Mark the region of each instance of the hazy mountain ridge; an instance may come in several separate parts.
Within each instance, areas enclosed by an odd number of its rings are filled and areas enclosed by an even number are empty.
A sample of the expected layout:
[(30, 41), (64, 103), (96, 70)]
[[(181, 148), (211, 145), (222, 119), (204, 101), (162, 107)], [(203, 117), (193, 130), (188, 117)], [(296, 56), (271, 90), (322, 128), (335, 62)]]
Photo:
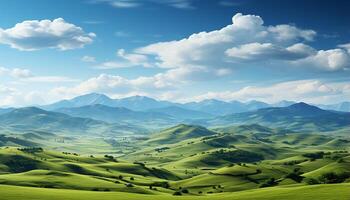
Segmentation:
[(219, 117), (202, 123), (213, 126), (234, 124), (255, 123), (268, 126), (288, 129), (300, 131), (300, 130), (307, 131), (331, 131), (343, 128), (350, 126), (350, 113), (333, 111), (325, 110), (319, 108), (315, 106), (309, 105), (305, 103), (299, 103), (286, 107), (279, 107), (265, 108), (254, 111), (247, 112), (234, 114)]
[[(48, 111), (35, 107), (27, 107), (15, 109), (7, 113), (0, 115), (0, 125), (7, 128), (11, 130), (46, 130), (60, 132), (67, 132), (71, 134), (79, 134), (92, 133), (99, 134), (103, 133), (112, 132), (114, 128), (119, 127), (121, 131), (126, 127), (131, 125), (123, 124), (109, 124), (109, 123), (88, 118), (74, 117), (61, 113), (56, 112)], [(131, 126), (137, 130), (136, 126)]]
[[(197, 102), (181, 103), (176, 103), (168, 101), (161, 101), (145, 96), (134, 96), (118, 99), (113, 99), (103, 94), (93, 93), (84, 95), (68, 100), (64, 100), (51, 104), (42, 106), (40, 107), (46, 110), (55, 110), (63, 108), (81, 107), (91, 105), (99, 104), (112, 107), (123, 107), (135, 111), (146, 111), (170, 107), (176, 107), (205, 113), (217, 116), (243, 112), (251, 111), (263, 108), (274, 107), (286, 107), (296, 103), (297, 102), (284, 100), (276, 103), (269, 104), (264, 102), (253, 100), (248, 102), (232, 101), (227, 102), (215, 99), (209, 99)], [(324, 109), (348, 112), (350, 111), (350, 102), (341, 102), (343, 103), (329, 105), (315, 104), (317, 106)]]

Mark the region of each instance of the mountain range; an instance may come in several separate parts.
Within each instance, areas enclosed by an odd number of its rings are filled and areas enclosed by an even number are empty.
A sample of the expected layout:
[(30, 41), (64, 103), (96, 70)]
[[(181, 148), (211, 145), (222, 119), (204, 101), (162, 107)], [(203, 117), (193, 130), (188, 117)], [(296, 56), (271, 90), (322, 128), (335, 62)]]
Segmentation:
[(98, 133), (143, 132), (157, 130), (179, 124), (187, 123), (201, 125), (208, 127), (215, 127), (246, 124), (257, 124), (269, 126), (275, 128), (282, 128), (294, 131), (306, 131), (310, 132), (323, 131), (332, 131), (349, 127), (350, 123), (350, 114), (346, 112), (335, 111), (329, 109), (346, 110), (349, 105), (345, 102), (341, 104), (316, 107), (305, 103), (297, 103), (290, 101), (282, 101), (275, 104), (269, 104), (258, 101), (252, 101), (245, 103), (237, 101), (226, 102), (213, 99), (182, 104), (165, 101), (160, 101), (147, 97), (137, 96), (120, 99), (112, 99), (105, 95), (93, 93), (74, 98), (70, 100), (64, 100), (53, 104), (37, 107), (15, 108), (6, 108), (0, 109), (0, 125), (1, 129), (16, 130), (31, 129), (48, 130), (61, 132), (88, 133), (100, 132)]
[[(123, 107), (135, 111), (147, 111), (155, 109), (168, 108), (166, 109), (173, 108), (177, 110), (180, 108), (187, 109), (186, 112), (189, 110), (197, 111), (217, 116), (243, 112), (251, 111), (263, 108), (274, 107), (286, 107), (298, 102), (284, 100), (276, 103), (270, 104), (259, 101), (251, 101), (247, 102), (233, 101), (227, 102), (214, 99), (209, 99), (197, 102), (181, 103), (176, 103), (168, 101), (161, 101), (151, 98), (143, 96), (135, 96), (118, 99), (113, 99), (103, 94), (93, 93), (84, 95), (68, 100), (64, 100), (47, 105), (40, 106), (40, 108), (47, 110), (56, 110), (66, 108), (80, 107), (98, 104), (113, 107)], [(346, 112), (350, 112), (350, 102), (341, 102), (343, 103), (329, 105), (317, 104), (316, 106), (326, 110), (333, 110)]]
[(74, 117), (62, 113), (56, 112), (48, 111), (35, 107), (26, 107), (22, 108), (14, 109), (6, 113), (0, 115), (0, 127), (4, 128), (11, 131), (43, 130), (63, 133), (76, 134), (89, 134), (91, 133), (96, 134), (113, 133), (135, 131), (144, 131), (137, 126), (124, 123), (108, 123), (103, 121), (95, 120), (90, 118)]

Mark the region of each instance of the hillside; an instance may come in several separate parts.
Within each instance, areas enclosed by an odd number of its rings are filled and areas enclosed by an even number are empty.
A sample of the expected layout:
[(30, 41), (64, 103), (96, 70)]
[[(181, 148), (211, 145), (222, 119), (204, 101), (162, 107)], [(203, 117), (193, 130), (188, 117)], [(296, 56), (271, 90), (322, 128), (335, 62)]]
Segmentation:
[[(99, 133), (106, 133), (110, 132), (114, 128), (119, 127), (121, 131), (128, 128), (128, 127), (132, 128), (133, 126), (129, 125), (117, 124), (109, 124), (105, 122), (91, 119), (87, 118), (74, 117), (64, 114), (55, 112), (47, 111), (34, 107), (27, 107), (23, 108), (15, 109), (10, 112), (0, 115), (0, 125), (14, 131), (37, 130), (42, 130), (55, 131), (63, 133), (78, 134), (91, 133), (98, 130)], [(138, 130), (136, 125), (135, 126), (135, 131)]]
[(295, 131), (307, 131), (311, 132), (322, 131), (331, 131), (340, 129), (348, 127), (350, 124), (350, 113), (346, 113), (331, 111), (323, 110), (317, 107), (313, 106), (303, 103), (299, 103), (286, 107), (266, 108), (255, 111), (241, 113), (229, 115), (218, 117), (212, 120), (202, 122), (212, 126), (219, 126), (231, 124), (239, 124), (254, 123), (268, 126), (289, 129)]
[(177, 106), (171, 106), (169, 107), (160, 108), (148, 110), (147, 112), (156, 113), (160, 113), (171, 116), (175, 119), (181, 120), (192, 119), (196, 119), (209, 118), (214, 116), (205, 112), (198, 111), (187, 109)]
[(174, 117), (169, 115), (158, 112), (147, 112), (133, 111), (129, 109), (122, 107), (111, 107), (99, 104), (90, 105), (79, 107), (63, 108), (55, 110), (55, 112), (59, 112), (76, 117), (89, 118), (108, 122), (112, 123), (119, 122), (123, 122), (144, 123), (147, 121), (158, 121), (158, 120), (171, 123), (174, 119)]
[(162, 144), (167, 144), (176, 143), (187, 139), (200, 137), (207, 136), (215, 134), (216, 133), (205, 128), (200, 126), (190, 125), (181, 124), (174, 127), (169, 128), (164, 130), (159, 133), (153, 135), (150, 140), (146, 141), (149, 143)]

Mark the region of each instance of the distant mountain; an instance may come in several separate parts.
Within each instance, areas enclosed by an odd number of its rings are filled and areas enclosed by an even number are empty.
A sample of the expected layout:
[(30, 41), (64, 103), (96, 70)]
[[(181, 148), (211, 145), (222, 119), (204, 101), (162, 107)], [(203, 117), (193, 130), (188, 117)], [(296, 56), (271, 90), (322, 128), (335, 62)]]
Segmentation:
[(153, 135), (151, 139), (147, 141), (147, 143), (160, 144), (171, 144), (179, 142), (187, 139), (213, 135), (217, 133), (200, 126), (192, 125), (181, 124), (164, 130), (158, 133)]
[(176, 106), (170, 106), (168, 107), (152, 109), (148, 110), (148, 112), (156, 113), (160, 113), (168, 115), (179, 120), (194, 119), (200, 119), (213, 117), (214, 116), (208, 113), (183, 108)]
[(315, 106), (312, 106), (305, 103), (298, 103), (287, 107), (265, 108), (254, 111), (234, 114), (224, 116), (213, 119), (206, 122), (207, 125), (218, 126), (216, 125), (248, 124), (257, 123), (255, 124), (266, 125), (272, 127), (283, 128), (298, 131), (302, 130), (305, 131), (331, 131), (350, 126), (350, 113), (344, 113), (340, 112), (323, 110)]
[(263, 108), (271, 107), (272, 106), (268, 104), (260, 101), (256, 101), (255, 100), (251, 101), (245, 104), (246, 110), (247, 111), (257, 110)]
[(3, 114), (10, 112), (15, 109), (13, 108), (0, 108), (0, 115)]
[(132, 110), (139, 111), (145, 111), (151, 109), (161, 108), (175, 105), (177, 104), (166, 101), (159, 101), (148, 97), (142, 96), (133, 96), (131, 97), (130, 97), (119, 99), (114, 100), (115, 103), (114, 106), (119, 107), (124, 107)]
[(113, 107), (124, 107), (132, 110), (139, 111), (144, 111), (150, 109), (159, 108), (168, 106), (175, 105), (174, 103), (163, 101), (158, 101), (154, 99), (148, 97), (140, 96), (136, 96), (119, 99), (112, 99), (105, 95), (94, 93), (83, 95), (69, 100), (63, 100), (49, 105), (41, 106), (41, 108), (48, 110), (56, 110), (62, 108), (67, 108), (80, 107), (98, 104)]
[(110, 106), (114, 106), (115, 104), (114, 100), (103, 94), (92, 93), (90, 94), (82, 95), (69, 100), (64, 100), (48, 105), (42, 106), (41, 108), (48, 110), (55, 110), (61, 108), (78, 107), (90, 105), (100, 104)]
[(160, 120), (167, 121), (174, 121), (173, 117), (169, 115), (163, 113), (157, 112), (147, 112), (133, 111), (129, 109), (122, 107), (111, 107), (98, 104), (93, 105), (89, 105), (80, 107), (64, 108), (58, 109), (54, 111), (62, 113), (77, 117), (90, 118), (94, 119), (108, 122), (113, 123), (122, 121), (123, 122), (134, 122), (143, 123), (147, 121), (156, 121)]
[(205, 101), (187, 103), (182, 105), (183, 108), (204, 112), (214, 115), (218, 116), (223, 115), (240, 112), (242, 112), (246, 111), (244, 104), (238, 101), (226, 102), (213, 99), (208, 99), (210, 100), (203, 100)]
[(10, 112), (0, 115), (0, 125), (7, 128), (11, 130), (21, 131), (26, 130), (48, 130), (54, 132), (67, 133), (71, 134), (102, 133), (114, 133), (113, 129), (119, 128), (119, 131), (127, 130), (130, 131), (130, 129), (135, 128), (135, 131), (138, 130), (137, 126), (132, 126), (124, 124), (109, 124), (105, 122), (91, 119), (87, 118), (73, 117), (65, 114), (55, 112), (47, 111), (34, 107), (27, 107), (23, 108), (15, 109)]
[[(229, 114), (238, 113), (256, 110), (263, 108), (271, 107), (275, 107), (276, 106), (272, 104), (268, 104), (260, 101), (252, 101), (245, 103), (237, 101), (231, 101), (229, 102), (221, 101), (213, 99), (208, 99), (210, 100), (206, 100), (199, 102), (193, 102), (181, 105), (182, 107), (202, 112), (206, 112), (216, 116), (228, 115)], [(283, 104), (282, 103), (277, 105), (279, 106), (278, 107)], [(286, 101), (285, 104), (287, 104)]]
[(292, 101), (288, 101), (284, 100), (279, 102), (272, 104), (271, 103), (269, 107), (287, 107), (296, 103), (297, 102)]
[[(209, 99), (198, 102), (191, 102), (182, 104), (165, 101), (161, 101), (151, 98), (143, 96), (135, 96), (119, 99), (113, 99), (105, 95), (96, 93), (92, 93), (90, 94), (82, 95), (69, 100), (63, 100), (49, 105), (41, 106), (40, 108), (53, 111), (64, 108), (72, 108), (95, 105), (98, 104), (111, 107), (123, 107), (135, 111), (148, 111), (156, 109), (163, 109), (162, 113), (172, 115), (179, 114), (178, 118), (187, 118), (184, 110), (180, 112), (180, 108), (187, 110), (186, 112), (193, 111), (201, 112), (202, 114), (206, 113), (215, 116), (220, 116), (251, 111), (252, 111), (264, 108), (275, 107), (286, 107), (296, 103), (295, 102), (286, 100), (271, 104), (255, 100), (245, 103), (238, 101), (233, 101), (227, 102), (214, 99)], [(331, 105), (316, 105), (323, 109), (350, 112), (350, 102), (343, 102), (343, 103)], [(0, 114), (5, 111), (0, 110)]]
[(340, 111), (345, 112), (350, 112), (350, 102), (340, 102), (342, 103), (327, 105), (316, 105), (319, 107), (323, 109), (330, 110)]

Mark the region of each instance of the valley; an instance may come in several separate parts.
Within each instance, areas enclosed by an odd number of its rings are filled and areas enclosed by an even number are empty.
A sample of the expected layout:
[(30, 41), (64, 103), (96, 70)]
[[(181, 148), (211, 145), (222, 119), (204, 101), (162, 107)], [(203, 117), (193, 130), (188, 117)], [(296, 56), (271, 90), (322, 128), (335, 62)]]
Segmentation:
[[(169, 116), (164, 114), (152, 114), (148, 112), (138, 111), (95, 105), (50, 111), (32, 107), (9, 110), (0, 115), (0, 121), (2, 132), (0, 139), (0, 193), (7, 195), (6, 199), (16, 199), (24, 196), (28, 199), (45, 199), (52, 191), (59, 195), (55, 199), (67, 199), (70, 193), (69, 199), (77, 199), (81, 196), (91, 199), (99, 198), (110, 199), (115, 198), (136, 199), (140, 198), (171, 199), (180, 197), (192, 199), (254, 199), (255, 194), (261, 199), (296, 199), (305, 192), (318, 199), (335, 199), (329, 194), (320, 195), (324, 187), (335, 192), (340, 191), (345, 199), (347, 195), (344, 191), (350, 188), (350, 137), (346, 133), (350, 124), (349, 113), (323, 110), (300, 102), (287, 107), (271, 108), (264, 108), (244, 113), (216, 117), (211, 114), (204, 114), (203, 118), (186, 121), (183, 116), (172, 122), (167, 121)], [(132, 120), (137, 120), (147, 116), (159, 116), (161, 120), (177, 124), (167, 128), (157, 125), (157, 120), (153, 121), (154, 126), (151, 130), (146, 123), (132, 123)], [(114, 122), (95, 118), (99, 116), (115, 118)], [(203, 121), (211, 125), (204, 128)], [(14, 193), (18, 188), (24, 193)], [(198, 116), (200, 111), (192, 111)], [(291, 121), (291, 125), (283, 124)]]

